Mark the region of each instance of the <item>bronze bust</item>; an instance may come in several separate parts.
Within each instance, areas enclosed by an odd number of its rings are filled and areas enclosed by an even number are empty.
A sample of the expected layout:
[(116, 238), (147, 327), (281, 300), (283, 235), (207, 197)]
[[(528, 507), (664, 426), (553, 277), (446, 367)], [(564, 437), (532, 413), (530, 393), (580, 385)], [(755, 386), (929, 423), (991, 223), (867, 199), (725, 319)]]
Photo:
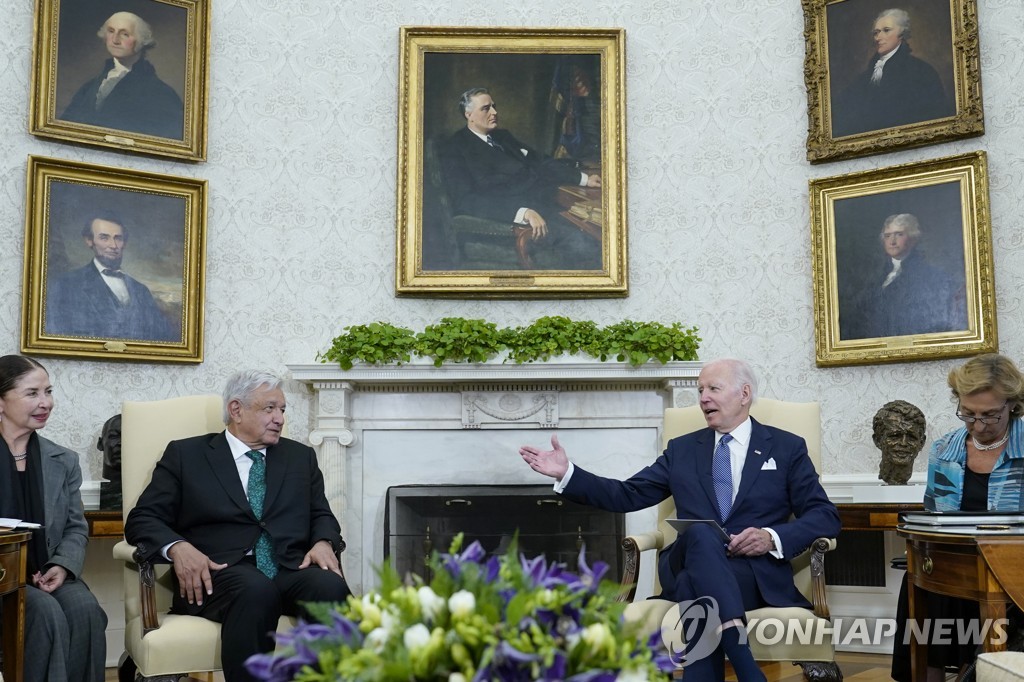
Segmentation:
[(873, 442), (882, 452), (878, 478), (890, 485), (906, 485), (912, 474), (914, 460), (925, 444), (926, 421), (921, 409), (901, 399), (885, 403), (875, 414), (873, 420)]

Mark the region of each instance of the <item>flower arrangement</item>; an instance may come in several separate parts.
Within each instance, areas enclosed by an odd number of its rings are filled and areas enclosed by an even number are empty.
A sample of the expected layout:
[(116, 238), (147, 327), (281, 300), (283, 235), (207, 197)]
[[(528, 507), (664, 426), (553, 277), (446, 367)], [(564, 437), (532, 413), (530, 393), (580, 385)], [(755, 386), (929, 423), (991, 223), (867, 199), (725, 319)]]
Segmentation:
[(639, 681), (658, 678), (674, 668), (657, 632), (648, 638), (620, 618), (626, 604), (615, 602), (620, 587), (600, 580), (609, 567), (601, 561), (589, 567), (581, 550), (578, 575), (568, 571), (563, 563), (547, 563), (543, 556), (532, 559), (511, 552), (489, 558), (477, 541), (461, 552), (462, 535), (456, 538), (448, 554), (435, 554), (429, 563), (434, 577), (428, 584), (415, 574), (403, 582), (388, 564), (381, 571), (381, 589), (338, 605), (315, 604), (308, 607), (319, 623), (302, 623), (290, 632), (277, 635), (278, 652), (250, 657), (246, 665), (252, 675), (267, 682), (375, 681), (441, 680), (446, 682), (564, 680), (571, 682)]

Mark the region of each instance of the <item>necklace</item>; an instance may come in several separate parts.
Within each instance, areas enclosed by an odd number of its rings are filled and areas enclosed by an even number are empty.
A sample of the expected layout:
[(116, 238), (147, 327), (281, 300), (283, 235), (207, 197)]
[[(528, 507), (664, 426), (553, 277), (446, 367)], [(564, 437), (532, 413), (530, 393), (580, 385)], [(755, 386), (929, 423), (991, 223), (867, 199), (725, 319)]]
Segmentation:
[(1009, 436), (1009, 431), (999, 440), (993, 443), (986, 445), (979, 443), (976, 437), (972, 436), (973, 444), (978, 451), (989, 451), (997, 449), (1004, 445), (1007, 441)]
[(26, 459), (27, 457), (27, 452), (19, 455), (12, 455), (14, 460), (17, 461), (21, 461)]

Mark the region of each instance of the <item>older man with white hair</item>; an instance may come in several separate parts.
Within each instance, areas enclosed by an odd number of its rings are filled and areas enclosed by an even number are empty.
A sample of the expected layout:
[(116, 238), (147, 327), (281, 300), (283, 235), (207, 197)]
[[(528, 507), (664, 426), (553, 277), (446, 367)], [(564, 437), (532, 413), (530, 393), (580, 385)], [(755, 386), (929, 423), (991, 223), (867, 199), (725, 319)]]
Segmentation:
[(178, 93), (157, 76), (155, 68), (146, 58), (147, 52), (156, 45), (152, 29), (148, 23), (134, 13), (121, 11), (111, 15), (98, 30), (97, 35), (104, 42), (109, 56), (99, 74), (81, 86), (61, 116), (62, 120), (166, 138), (183, 139), (184, 112), (182, 100)]

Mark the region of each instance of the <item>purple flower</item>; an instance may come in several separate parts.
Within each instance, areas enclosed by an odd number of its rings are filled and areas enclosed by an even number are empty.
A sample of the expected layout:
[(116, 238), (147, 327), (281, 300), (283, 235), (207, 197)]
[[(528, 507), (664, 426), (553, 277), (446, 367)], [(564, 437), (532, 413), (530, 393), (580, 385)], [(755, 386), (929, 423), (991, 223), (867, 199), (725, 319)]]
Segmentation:
[(473, 563), (480, 564), (486, 555), (486, 552), (479, 541), (474, 541), (460, 554), (455, 555), (446, 553), (441, 555), (442, 562), (446, 569), (454, 578), (460, 578), (462, 570), (462, 565), (466, 563)]
[(574, 582), (568, 583), (569, 588), (573, 591), (585, 590), (596, 591), (601, 581), (609, 570), (609, 565), (602, 561), (596, 561), (592, 570), (587, 563), (585, 557), (585, 547), (582, 547), (578, 559), (579, 578)]
[(547, 564), (543, 555), (530, 559), (521, 554), (520, 559), (522, 569), (533, 586), (550, 589), (562, 585), (568, 584), (577, 579), (574, 575), (565, 571), (563, 565), (557, 563)]

